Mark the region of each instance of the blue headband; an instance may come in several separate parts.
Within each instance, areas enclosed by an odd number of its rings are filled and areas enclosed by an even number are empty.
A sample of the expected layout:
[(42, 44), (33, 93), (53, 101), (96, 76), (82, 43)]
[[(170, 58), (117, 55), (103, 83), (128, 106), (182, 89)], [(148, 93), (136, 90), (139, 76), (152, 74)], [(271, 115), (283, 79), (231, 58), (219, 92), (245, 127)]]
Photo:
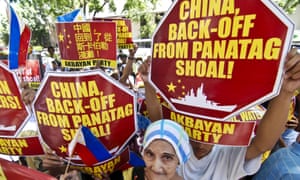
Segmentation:
[(185, 163), (189, 158), (190, 157), (190, 153), (189, 138), (187, 134), (183, 128), (177, 123), (171, 120), (164, 119), (162, 120), (156, 121), (149, 125), (145, 133), (143, 144), (144, 149), (154, 140), (158, 139), (162, 139), (165, 140), (171, 144), (175, 150), (177, 156), (178, 156), (180, 163), (181, 164)]

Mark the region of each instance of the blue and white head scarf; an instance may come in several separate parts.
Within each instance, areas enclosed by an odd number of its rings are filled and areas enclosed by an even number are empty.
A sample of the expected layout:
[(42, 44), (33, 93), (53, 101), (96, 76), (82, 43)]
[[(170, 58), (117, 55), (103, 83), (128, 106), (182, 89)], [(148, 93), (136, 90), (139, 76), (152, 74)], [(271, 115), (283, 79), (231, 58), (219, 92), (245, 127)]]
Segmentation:
[(147, 148), (149, 144), (153, 141), (157, 139), (161, 139), (165, 140), (171, 144), (175, 150), (177, 156), (178, 156), (180, 164), (184, 163), (189, 159), (191, 151), (190, 149), (189, 142), (189, 138), (182, 126), (171, 120), (164, 119), (154, 122), (148, 126), (147, 130), (146, 130), (143, 142), (143, 149)]

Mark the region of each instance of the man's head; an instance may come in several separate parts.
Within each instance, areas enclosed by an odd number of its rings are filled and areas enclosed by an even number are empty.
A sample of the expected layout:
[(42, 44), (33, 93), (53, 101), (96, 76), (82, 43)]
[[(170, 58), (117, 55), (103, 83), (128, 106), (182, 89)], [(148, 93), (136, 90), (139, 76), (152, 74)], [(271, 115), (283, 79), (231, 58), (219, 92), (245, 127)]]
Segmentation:
[(125, 64), (127, 60), (127, 55), (125, 54), (119, 54), (119, 57), (123, 64), (124, 63)]
[(48, 50), (49, 54), (52, 56), (53, 56), (55, 51), (54, 47), (50, 46), (49, 45)]
[(198, 160), (204, 157), (210, 153), (214, 145), (210, 144), (207, 144), (190, 140), (190, 142), (193, 152), (195, 156)]

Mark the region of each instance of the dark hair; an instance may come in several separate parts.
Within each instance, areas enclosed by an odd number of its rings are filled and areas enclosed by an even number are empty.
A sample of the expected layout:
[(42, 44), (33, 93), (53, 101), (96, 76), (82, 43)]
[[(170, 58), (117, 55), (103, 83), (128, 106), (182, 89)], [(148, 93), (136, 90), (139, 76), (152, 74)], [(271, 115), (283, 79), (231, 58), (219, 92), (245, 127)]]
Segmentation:
[(46, 49), (48, 49), (49, 52), (51, 49), (54, 50), (54, 47), (53, 46), (50, 46)]
[(127, 58), (127, 55), (125, 54), (119, 54), (119, 58)]

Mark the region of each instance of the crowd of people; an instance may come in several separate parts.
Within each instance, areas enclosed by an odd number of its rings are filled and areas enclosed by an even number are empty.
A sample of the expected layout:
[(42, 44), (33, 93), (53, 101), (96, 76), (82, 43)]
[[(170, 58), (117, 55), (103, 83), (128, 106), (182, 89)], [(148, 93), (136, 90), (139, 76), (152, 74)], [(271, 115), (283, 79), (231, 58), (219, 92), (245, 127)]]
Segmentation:
[[(145, 167), (135, 167), (105, 175), (107, 179), (136, 179), (168, 179), (172, 180), (181, 179), (189, 180), (208, 179), (216, 180), (223, 179), (233, 180), (252, 179), (297, 179), (300, 174), (300, 144), (299, 126), (298, 119), (299, 106), (297, 102), (298, 93), (296, 93), (300, 87), (300, 55), (296, 49), (291, 49), (287, 55), (284, 68), (283, 81), (279, 94), (267, 103), (267, 110), (264, 115), (259, 124), (255, 135), (248, 146), (241, 147), (207, 144), (190, 140), (182, 127), (174, 121), (164, 119), (160, 102), (157, 98), (157, 94), (156, 90), (149, 81), (149, 69), (151, 65), (151, 57), (147, 57), (142, 64), (139, 65), (139, 69), (136, 74), (132, 74), (132, 68), (135, 61), (134, 57), (137, 47), (129, 51), (129, 55), (121, 58), (126, 58), (126, 61), (121, 61), (118, 69), (114, 73), (108, 74), (135, 92), (141, 87), (144, 89), (143, 94), (146, 102), (148, 117), (138, 113), (138, 121), (140, 131), (129, 144), (132, 149), (141, 155), (145, 163)], [(65, 174), (66, 163), (52, 151), (48, 150), (46, 154), (40, 158), (41, 161), (40, 165), (44, 171), (53, 176), (62, 179), (93, 179), (93, 176), (71, 170), (69, 173)], [(22, 94), (23, 100), (26, 104), (30, 104), (35, 96), (35, 91), (31, 89), (24, 83), (21, 85), (23, 89)], [(129, 85), (135, 81), (129, 80), (129, 76), (136, 78), (140, 78), (143, 82), (142, 86)], [(287, 132), (294, 132), (293, 138), (289, 138), (289, 141), (284, 141)], [(262, 154), (271, 150), (270, 156), (264, 161), (262, 161)], [(136, 142), (143, 136), (143, 143)], [(281, 141), (283, 145), (277, 146)]]

